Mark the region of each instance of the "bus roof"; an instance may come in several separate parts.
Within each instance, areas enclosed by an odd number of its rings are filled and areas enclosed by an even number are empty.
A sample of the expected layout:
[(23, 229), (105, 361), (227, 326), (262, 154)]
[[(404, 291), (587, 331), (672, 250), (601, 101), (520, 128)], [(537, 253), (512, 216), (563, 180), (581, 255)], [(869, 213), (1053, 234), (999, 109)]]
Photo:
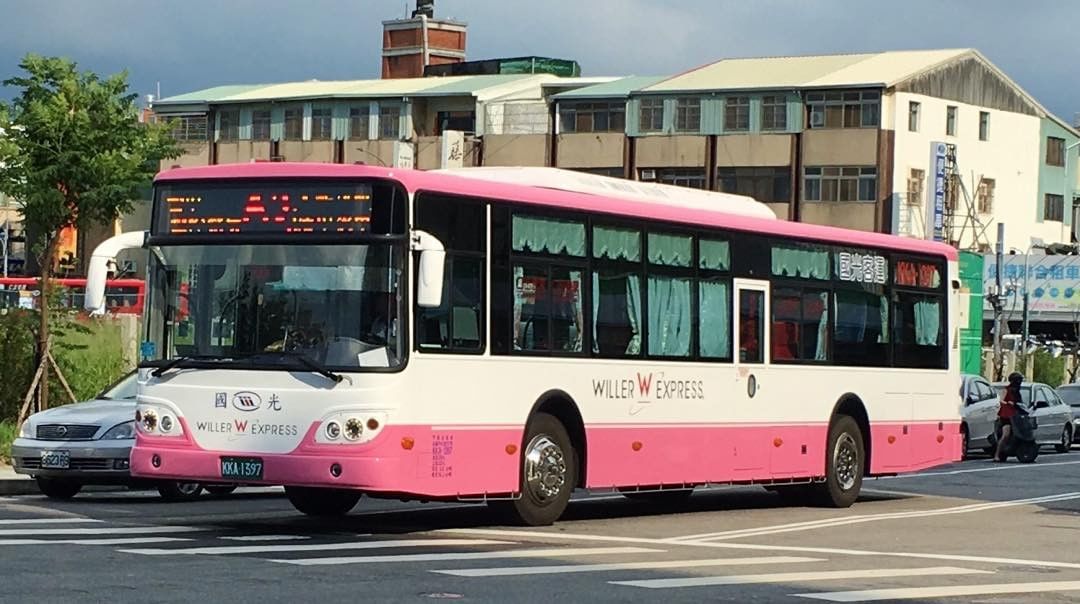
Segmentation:
[[(426, 191), (510, 201), (537, 205), (643, 218), (769, 234), (797, 239), (806, 239), (939, 255), (955, 261), (959, 256), (956, 249), (942, 243), (870, 232), (781, 220), (731, 210), (736, 204), (717, 203), (713, 209), (700, 202), (701, 196), (690, 193), (676, 201), (592, 191), (569, 190), (508, 182), (513, 178), (483, 178), (482, 173), (489, 169), (479, 168), (474, 177), (465, 177), (454, 171), (426, 171), (365, 165), (292, 162), (254, 162), (169, 169), (158, 174), (154, 183), (189, 180), (263, 178), (385, 178), (397, 180), (411, 193)], [(708, 195), (748, 199), (741, 196), (712, 193)]]

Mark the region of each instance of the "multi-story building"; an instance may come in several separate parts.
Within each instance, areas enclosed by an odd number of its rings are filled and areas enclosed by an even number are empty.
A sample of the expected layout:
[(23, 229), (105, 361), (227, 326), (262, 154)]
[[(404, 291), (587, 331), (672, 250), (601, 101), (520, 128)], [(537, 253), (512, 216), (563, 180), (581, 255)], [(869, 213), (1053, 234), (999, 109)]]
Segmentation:
[(562, 78), (551, 75), (499, 75), (340, 82), (301, 82), (268, 86), (226, 86), (160, 100), (153, 107), (161, 118), (177, 120), (177, 135), (190, 150), (171, 166), (258, 160), (357, 162), (435, 168), (451, 165), (517, 165), (554, 166), (642, 180), (749, 194), (768, 204), (780, 218), (946, 240), (965, 248), (984, 248), (994, 240), (996, 222), (1006, 222), (1007, 246), (1026, 249), (1035, 237), (1047, 243), (1070, 240), (1078, 178), (1077, 150), (1080, 133), (1052, 115), (977, 51), (968, 49), (723, 60), (670, 77)]

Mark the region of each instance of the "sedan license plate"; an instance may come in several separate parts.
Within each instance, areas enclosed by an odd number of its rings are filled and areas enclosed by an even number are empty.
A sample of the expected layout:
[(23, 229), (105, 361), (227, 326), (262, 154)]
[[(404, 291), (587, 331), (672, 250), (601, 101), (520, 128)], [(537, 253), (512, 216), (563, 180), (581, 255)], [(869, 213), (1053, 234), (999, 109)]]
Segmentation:
[(70, 452), (66, 450), (47, 450), (41, 452), (41, 468), (46, 469), (69, 469), (70, 465)]
[(223, 479), (246, 480), (261, 480), (263, 476), (263, 460), (260, 458), (248, 457), (222, 457), (220, 461), (221, 465), (221, 476)]

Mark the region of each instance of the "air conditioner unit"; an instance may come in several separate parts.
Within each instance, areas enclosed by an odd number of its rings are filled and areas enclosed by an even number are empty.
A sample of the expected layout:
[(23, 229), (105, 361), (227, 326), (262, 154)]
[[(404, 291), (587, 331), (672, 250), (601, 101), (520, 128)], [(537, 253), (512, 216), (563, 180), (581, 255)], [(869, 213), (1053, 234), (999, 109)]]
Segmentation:
[(640, 169), (640, 181), (656, 181), (656, 169)]
[(813, 128), (817, 128), (824, 127), (825, 123), (825, 119), (824, 112), (810, 112), (810, 126)]

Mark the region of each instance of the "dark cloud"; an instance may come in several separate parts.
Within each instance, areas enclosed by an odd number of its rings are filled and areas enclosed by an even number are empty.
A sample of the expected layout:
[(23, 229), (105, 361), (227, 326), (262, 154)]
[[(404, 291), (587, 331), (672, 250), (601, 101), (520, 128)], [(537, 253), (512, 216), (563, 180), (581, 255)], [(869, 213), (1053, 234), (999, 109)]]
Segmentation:
[[(469, 22), (468, 52), (471, 58), (535, 54), (577, 59), (588, 75), (671, 74), (724, 57), (788, 55), (922, 48), (976, 47), (1045, 105), (1069, 121), (1080, 108), (1080, 82), (1071, 76), (1080, 56), (1070, 31), (1080, 19), (1080, 4), (1071, 0), (951, 0), (682, 0), (676, 3), (651, 0), (436, 0), (436, 14)], [(405, 0), (186, 0), (182, 2), (140, 2), (133, 0), (5, 0), (0, 19), (5, 33), (0, 39), (0, 76), (15, 74), (20, 57), (28, 51), (71, 56), (87, 69), (109, 73), (128, 68), (133, 88), (143, 94), (152, 92), (159, 81), (166, 96), (221, 84), (378, 77), (382, 19), (404, 17), (414, 4)]]

